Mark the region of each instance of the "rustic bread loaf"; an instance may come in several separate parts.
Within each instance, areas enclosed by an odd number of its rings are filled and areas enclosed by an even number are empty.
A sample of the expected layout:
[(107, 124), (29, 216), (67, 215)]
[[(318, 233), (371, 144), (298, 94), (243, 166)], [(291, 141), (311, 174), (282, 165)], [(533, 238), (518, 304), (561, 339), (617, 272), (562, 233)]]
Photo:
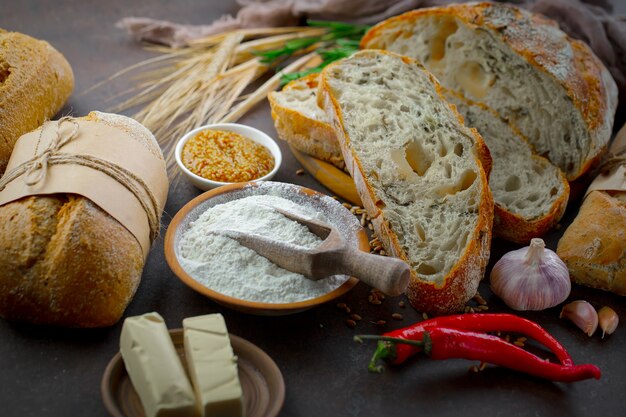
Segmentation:
[(576, 283), (613, 292), (617, 294), (626, 296), (626, 192), (592, 191), (585, 199), (577, 216), (565, 232), (558, 244), (557, 253), (568, 267), (572, 281)]
[(510, 5), (495, 3), (465, 3), (442, 7), (419, 9), (383, 21), (370, 30), (362, 39), (361, 48), (386, 49), (419, 60), (434, 74), (445, 87), (462, 93), (471, 100), (483, 102), (514, 123), (539, 153), (561, 168), (570, 182), (582, 175), (600, 158), (611, 136), (613, 118), (617, 102), (617, 88), (608, 71), (585, 43), (571, 39), (559, 29), (555, 22)]
[(36, 128), (59, 111), (72, 92), (74, 85), (72, 69), (64, 57), (47, 42), (35, 39), (21, 33), (9, 32), (0, 29), (0, 175), (4, 172), (15, 143), (20, 136)]
[[(73, 327), (99, 327), (112, 325), (119, 320), (135, 292), (140, 280), (144, 263), (144, 256), (139, 242), (124, 226), (85, 197), (71, 194), (55, 194), (48, 196), (31, 196), (0, 206), (0, 315), (9, 320)], [(159, 147), (151, 133), (139, 123), (122, 116), (93, 112), (86, 117), (79, 119), (106, 123), (121, 130), (132, 132), (133, 137), (151, 151), (161, 155)]]
[(268, 98), (272, 111), (272, 115), (277, 133), (281, 139), (286, 141), (297, 150), (329, 162), (342, 169), (345, 167), (340, 148), (328, 117), (324, 111), (317, 106), (317, 91), (319, 74), (311, 74), (287, 84), (282, 90), (268, 94)]
[(489, 149), (493, 162), (489, 183), (495, 203), (494, 222), (493, 230), (496, 235), (505, 239), (520, 243), (527, 243), (531, 239), (542, 235), (554, 226), (561, 218), (566, 208), (569, 196), (569, 184), (561, 171), (544, 158), (533, 154), (531, 147), (516, 128), (499, 117), (496, 111), (483, 104), (472, 102), (461, 96), (446, 90), (445, 96), (449, 102), (455, 104), (458, 111), (464, 117), (466, 126), (476, 128), (481, 135)]
[(371, 217), (376, 232), (388, 253), (408, 262), (413, 271), (408, 290), (409, 301), (419, 310), (437, 314), (459, 311), (475, 293), (489, 257), (493, 211), (493, 203), (481, 159), (488, 159), (482, 140), (475, 130), (466, 128), (458, 114), (444, 99), (437, 80), (416, 61), (389, 52), (368, 50), (356, 53), (351, 57), (330, 65), (322, 72), (319, 89), (320, 104), (331, 117), (348, 170), (352, 176), (365, 208)]

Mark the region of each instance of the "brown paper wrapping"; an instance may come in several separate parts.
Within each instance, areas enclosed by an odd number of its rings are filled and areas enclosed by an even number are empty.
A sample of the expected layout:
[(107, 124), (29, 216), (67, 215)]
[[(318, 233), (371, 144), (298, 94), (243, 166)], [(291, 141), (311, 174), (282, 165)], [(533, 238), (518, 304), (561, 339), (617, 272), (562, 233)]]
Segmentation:
[[(590, 185), (585, 194), (585, 197), (594, 190), (609, 191), (626, 191), (626, 162), (625, 162), (616, 166), (608, 172), (599, 174)], [(617, 134), (610, 148), (610, 154), (619, 157), (626, 158), (626, 125), (624, 125)]]
[[(149, 251), (152, 239), (147, 215), (138, 198), (122, 184), (107, 174), (93, 168), (74, 164), (65, 164), (59, 165), (49, 164), (41, 180), (31, 186), (27, 184), (28, 175), (23, 175), (8, 183), (5, 189), (0, 192), (0, 206), (27, 196), (71, 193), (80, 195), (89, 199), (127, 228), (140, 244), (145, 258)], [(141, 179), (154, 196), (158, 207), (156, 219), (160, 219), (167, 197), (168, 183), (164, 160), (159, 150), (158, 155), (130, 133), (106, 123), (76, 119), (69, 119), (78, 123), (78, 131), (74, 138), (58, 150), (66, 154), (92, 156), (109, 162), (126, 169)], [(32, 159), (49, 147), (58, 132), (61, 138), (69, 136), (75, 127), (73, 123), (46, 122), (43, 127), (24, 135), (17, 141), (9, 162), (5, 175), (18, 166)]]

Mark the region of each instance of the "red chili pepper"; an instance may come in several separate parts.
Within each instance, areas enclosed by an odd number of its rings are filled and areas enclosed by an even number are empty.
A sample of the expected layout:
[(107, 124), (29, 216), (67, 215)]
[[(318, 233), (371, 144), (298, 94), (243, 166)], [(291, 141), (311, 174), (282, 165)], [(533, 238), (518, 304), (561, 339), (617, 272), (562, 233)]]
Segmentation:
[(593, 365), (566, 365), (553, 363), (538, 357), (526, 351), (495, 336), (486, 334), (439, 327), (434, 327), (422, 333), (422, 341), (407, 340), (384, 336), (378, 338), (389, 344), (411, 344), (419, 347), (434, 360), (458, 358), (481, 361), (501, 366), (549, 380), (563, 382), (574, 382), (591, 378), (599, 379), (601, 375), (599, 368)]
[[(420, 341), (425, 330), (440, 327), (479, 332), (494, 332), (499, 331), (519, 333), (529, 337), (540, 343), (553, 352), (562, 365), (572, 365), (573, 361), (565, 348), (544, 329), (536, 323), (518, 316), (509, 314), (461, 314), (455, 315), (438, 317), (417, 323), (407, 327), (389, 332), (382, 335), (408, 340), (416, 340)], [(421, 350), (418, 346), (406, 344), (390, 345), (380, 343), (375, 354), (375, 359), (383, 359), (393, 364), (400, 364)]]

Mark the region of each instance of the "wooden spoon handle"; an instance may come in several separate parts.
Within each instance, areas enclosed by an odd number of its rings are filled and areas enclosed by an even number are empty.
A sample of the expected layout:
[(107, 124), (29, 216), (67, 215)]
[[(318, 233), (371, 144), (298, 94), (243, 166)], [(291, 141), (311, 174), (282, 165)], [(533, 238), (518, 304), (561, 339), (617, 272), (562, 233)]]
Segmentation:
[(350, 275), (353, 275), (363, 282), (370, 286), (378, 289), (388, 296), (397, 296), (405, 292), (410, 280), (410, 268), (407, 263), (397, 258), (387, 257), (367, 253), (354, 248), (347, 251), (338, 260), (342, 265), (343, 272)]

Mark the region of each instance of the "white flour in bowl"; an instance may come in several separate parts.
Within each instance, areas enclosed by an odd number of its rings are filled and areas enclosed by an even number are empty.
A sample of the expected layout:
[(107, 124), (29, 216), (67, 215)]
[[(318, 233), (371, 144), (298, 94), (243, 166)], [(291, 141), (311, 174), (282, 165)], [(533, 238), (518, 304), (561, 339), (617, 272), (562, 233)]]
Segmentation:
[(179, 245), (180, 264), (189, 275), (202, 284), (217, 292), (243, 300), (270, 303), (284, 303), (302, 301), (321, 296), (337, 288), (349, 278), (343, 274), (316, 281), (309, 280), (302, 275), (284, 270), (258, 254), (225, 236), (209, 232), (227, 229), (256, 234), (312, 249), (323, 241), (309, 231), (307, 227), (289, 219), (271, 208), (275, 207), (307, 217), (313, 217), (324, 222), (328, 221), (323, 214), (319, 213), (311, 208), (302, 206), (282, 197), (266, 195), (255, 195), (235, 200), (209, 208), (194, 221), (182, 236)]

